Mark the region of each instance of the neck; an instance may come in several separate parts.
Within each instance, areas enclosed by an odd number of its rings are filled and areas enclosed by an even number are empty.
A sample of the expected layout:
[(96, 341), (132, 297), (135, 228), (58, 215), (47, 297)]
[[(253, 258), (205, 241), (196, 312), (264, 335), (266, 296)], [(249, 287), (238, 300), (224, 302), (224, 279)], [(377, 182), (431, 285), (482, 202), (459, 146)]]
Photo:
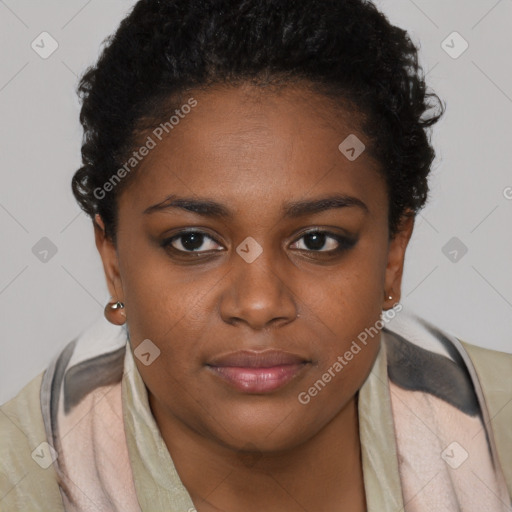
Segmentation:
[(195, 432), (175, 418), (165, 414), (150, 397), (153, 413), (181, 480), (191, 496), (198, 512), (221, 510), (228, 512), (242, 510), (248, 512), (264, 510), (270, 512), (314, 510), (332, 512), (346, 510), (357, 512), (366, 510), (359, 438), (357, 403), (355, 396), (323, 429), (310, 439), (295, 448), (277, 453), (240, 452), (226, 447)]

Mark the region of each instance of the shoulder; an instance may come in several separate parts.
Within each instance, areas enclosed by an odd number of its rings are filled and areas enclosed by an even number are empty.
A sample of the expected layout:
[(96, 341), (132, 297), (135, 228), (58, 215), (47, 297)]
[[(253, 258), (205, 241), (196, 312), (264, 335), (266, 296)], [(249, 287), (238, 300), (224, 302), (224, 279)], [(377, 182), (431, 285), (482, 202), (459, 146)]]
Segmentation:
[(499, 381), (501, 376), (501, 385), (506, 387), (512, 391), (512, 353), (498, 351), (474, 345), (459, 339), (462, 345), (470, 357), (478, 373), (485, 374), (485, 378), (490, 378)]
[(0, 406), (0, 430), (2, 434), (0, 438), (0, 499), (1, 508), (7, 510), (52, 510), (59, 511), (63, 510), (61, 497), (55, 472), (52, 465), (52, 459), (55, 455), (48, 445), (41, 411), (40, 398), (41, 383), (44, 371), (30, 382), (11, 400)]
[(502, 417), (508, 415), (509, 420), (508, 424), (512, 440), (512, 354), (485, 348), (471, 344), (459, 339), (462, 346), (468, 355), (474, 367), (491, 415), (495, 420), (500, 421)]
[(512, 437), (512, 354), (485, 348), (471, 344), (459, 339), (462, 346), (468, 355), (474, 367), (492, 417), (499, 413), (496, 417), (498, 421), (502, 418), (498, 415), (502, 415), (510, 414), (509, 429)]
[(463, 347), (469, 356), (476, 372), (489, 413), (489, 422), (494, 435), (500, 460), (511, 495), (512, 493), (512, 354), (484, 348), (471, 344), (459, 339)]

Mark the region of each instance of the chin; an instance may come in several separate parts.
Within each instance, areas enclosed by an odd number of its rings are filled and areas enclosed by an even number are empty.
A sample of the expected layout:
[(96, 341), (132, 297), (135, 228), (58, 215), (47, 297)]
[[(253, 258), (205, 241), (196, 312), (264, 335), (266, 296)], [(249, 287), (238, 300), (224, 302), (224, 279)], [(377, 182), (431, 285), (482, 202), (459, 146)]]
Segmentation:
[[(218, 425), (214, 426), (215, 430), (213, 437), (215, 441), (235, 451), (263, 453), (280, 452), (292, 449), (306, 441), (316, 433), (305, 427), (303, 419), (293, 418), (293, 414), (283, 413), (282, 407), (279, 413), (268, 414), (264, 416), (252, 411), (252, 418), (242, 417), (231, 414), (229, 425), (224, 422), (220, 430)], [(228, 433), (233, 433), (232, 437)]]
[(255, 434), (250, 435), (249, 431), (246, 435), (238, 437), (235, 441), (233, 438), (225, 439), (225, 446), (234, 451), (253, 456), (265, 454), (275, 454), (292, 450), (307, 440), (304, 431), (293, 434), (287, 431), (283, 431), (279, 436), (269, 436), (263, 433)]

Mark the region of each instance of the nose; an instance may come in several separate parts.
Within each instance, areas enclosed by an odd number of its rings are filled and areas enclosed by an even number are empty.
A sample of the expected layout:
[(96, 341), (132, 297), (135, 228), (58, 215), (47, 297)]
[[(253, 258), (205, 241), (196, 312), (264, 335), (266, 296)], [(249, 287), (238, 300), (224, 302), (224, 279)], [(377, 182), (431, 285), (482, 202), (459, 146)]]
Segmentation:
[(294, 320), (298, 312), (295, 298), (283, 272), (277, 268), (276, 260), (269, 251), (264, 251), (255, 261), (248, 263), (236, 254), (234, 256), (233, 266), (226, 276), (225, 289), (220, 301), (220, 313), (223, 320), (232, 325), (243, 323), (255, 330), (261, 330), (271, 326), (284, 325)]

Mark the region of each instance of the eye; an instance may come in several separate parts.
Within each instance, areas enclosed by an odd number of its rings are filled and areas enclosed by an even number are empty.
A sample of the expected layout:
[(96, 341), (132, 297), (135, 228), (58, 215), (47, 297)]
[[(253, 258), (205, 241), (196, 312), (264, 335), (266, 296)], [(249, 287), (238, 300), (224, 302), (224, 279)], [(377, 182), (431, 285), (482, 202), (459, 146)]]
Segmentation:
[(297, 249), (305, 251), (331, 253), (337, 253), (350, 248), (355, 244), (357, 240), (333, 233), (316, 229), (303, 234), (294, 244), (298, 244)]
[[(327, 231), (316, 229), (303, 234), (291, 247), (301, 251), (331, 254), (339, 253), (352, 247), (358, 240)], [(177, 253), (188, 254), (198, 254), (214, 251), (219, 251), (225, 249), (215, 239), (204, 232), (197, 230), (189, 230), (180, 232), (171, 237), (166, 239), (161, 243), (162, 247), (167, 248)]]
[(199, 253), (215, 250), (221, 250), (223, 247), (218, 248), (219, 244), (211, 237), (205, 233), (200, 231), (195, 230), (193, 231), (184, 231), (177, 234), (172, 237), (167, 239), (162, 242), (162, 246), (171, 248), (179, 252), (190, 253), (192, 252)]

